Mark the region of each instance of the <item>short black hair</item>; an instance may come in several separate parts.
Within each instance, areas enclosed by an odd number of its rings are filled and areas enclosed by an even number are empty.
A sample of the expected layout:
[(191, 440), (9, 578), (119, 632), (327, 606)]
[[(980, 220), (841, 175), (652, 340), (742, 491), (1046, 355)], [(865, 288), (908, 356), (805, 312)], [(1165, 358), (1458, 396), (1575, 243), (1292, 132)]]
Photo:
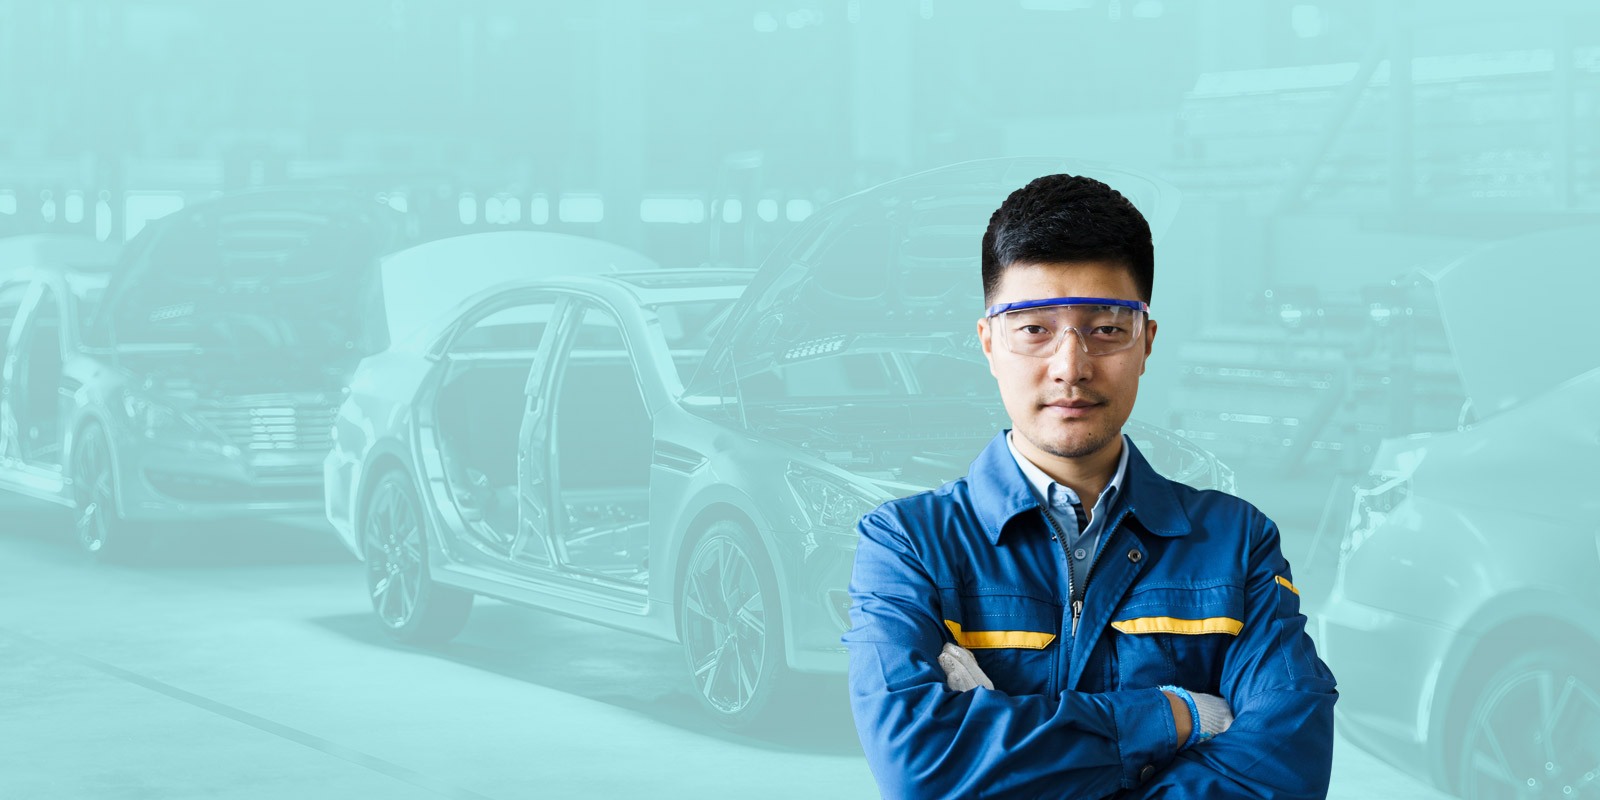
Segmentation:
[(1128, 199), (1105, 183), (1092, 178), (1062, 173), (1039, 177), (1011, 193), (991, 217), (982, 241), (982, 276), (985, 305), (990, 304), (1005, 269), (1018, 263), (1034, 264), (1088, 261), (1104, 261), (1122, 265), (1131, 273), (1141, 300), (1150, 303), (1153, 280), (1153, 248), (1149, 223)]

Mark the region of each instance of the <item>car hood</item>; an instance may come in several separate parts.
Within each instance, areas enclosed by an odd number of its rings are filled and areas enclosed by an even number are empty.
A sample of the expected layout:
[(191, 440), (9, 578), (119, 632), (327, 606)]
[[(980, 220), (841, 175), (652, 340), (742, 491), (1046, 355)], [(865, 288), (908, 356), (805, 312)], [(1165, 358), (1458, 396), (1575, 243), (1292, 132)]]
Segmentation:
[[(1600, 227), (1585, 226), (1538, 233), (1495, 243), (1474, 251), (1440, 269), (1423, 273), (1433, 281), (1441, 316), (1456, 364), (1476, 416), (1481, 419), (1521, 404), (1578, 375), (1600, 367), (1600, 318), (1581, 311), (1581, 304), (1600, 293), (1600, 273), (1589, 263), (1600, 248)], [(1538, 325), (1523, 329), (1531, 337), (1519, 339), (1510, 334), (1530, 320), (1507, 314), (1507, 298), (1517, 298), (1533, 311)], [(1554, 302), (1555, 294), (1573, 300)]]
[(127, 248), (93, 323), (98, 339), (121, 347), (194, 346), (208, 353), (284, 351), (319, 360), (374, 352), (386, 345), (377, 275), (377, 257), (402, 242), (404, 222), (391, 208), (338, 191), (270, 191), (219, 198), (152, 223)]
[(1581, 528), (1600, 516), (1600, 495), (1593, 491), (1595, 432), (1600, 429), (1600, 369), (1594, 369), (1566, 381), (1508, 412), (1460, 431), (1420, 433), (1382, 440), (1369, 471), (1382, 479), (1410, 479), (1416, 492), (1457, 512), (1486, 505), (1503, 506), (1505, 497), (1514, 497), (1519, 513), (1542, 517), (1564, 519)]
[(736, 367), (810, 355), (820, 348), (848, 347), (850, 337), (892, 334), (952, 334), (972, 338), (964, 344), (977, 352), (974, 322), (982, 313), (980, 242), (991, 214), (1010, 193), (1040, 175), (1068, 172), (1102, 179), (1129, 198), (1149, 220), (1154, 240), (1159, 240), (1176, 214), (1180, 193), (1172, 186), (1149, 175), (1102, 163), (1038, 157), (969, 161), (912, 175), (848, 196), (819, 211), (801, 230), (769, 256), (710, 347), (697, 375), (689, 383), (691, 393), (714, 392), (728, 362)]

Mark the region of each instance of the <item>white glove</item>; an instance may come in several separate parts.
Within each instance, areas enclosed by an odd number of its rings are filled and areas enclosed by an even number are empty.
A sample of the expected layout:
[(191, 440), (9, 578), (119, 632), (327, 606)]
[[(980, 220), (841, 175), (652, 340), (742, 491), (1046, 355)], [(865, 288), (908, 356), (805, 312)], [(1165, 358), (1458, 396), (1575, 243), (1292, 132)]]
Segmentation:
[(991, 690), (995, 688), (991, 680), (983, 673), (971, 651), (952, 643), (945, 643), (937, 660), (947, 677), (947, 686), (954, 691), (961, 692), (973, 689), (980, 685)]
[(1196, 726), (1201, 732), (1202, 740), (1220, 734), (1229, 728), (1234, 719), (1231, 709), (1223, 698), (1211, 694), (1191, 693), (1195, 703), (1197, 714)]
[(1197, 744), (1223, 732), (1230, 726), (1234, 719), (1231, 709), (1225, 700), (1218, 696), (1192, 692), (1177, 686), (1165, 685), (1158, 688), (1164, 691), (1170, 691), (1184, 699), (1190, 711), (1193, 731), (1190, 741), (1180, 744), (1180, 750), (1189, 743)]

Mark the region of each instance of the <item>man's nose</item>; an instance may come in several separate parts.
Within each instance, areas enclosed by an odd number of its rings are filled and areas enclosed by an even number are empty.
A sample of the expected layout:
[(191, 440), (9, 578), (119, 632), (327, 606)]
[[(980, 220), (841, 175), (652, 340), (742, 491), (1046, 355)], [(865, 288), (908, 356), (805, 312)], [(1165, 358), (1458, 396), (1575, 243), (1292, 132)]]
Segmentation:
[(1051, 377), (1074, 383), (1087, 379), (1092, 373), (1092, 358), (1085, 350), (1084, 341), (1076, 329), (1069, 328), (1063, 337), (1056, 353), (1050, 357), (1049, 370)]

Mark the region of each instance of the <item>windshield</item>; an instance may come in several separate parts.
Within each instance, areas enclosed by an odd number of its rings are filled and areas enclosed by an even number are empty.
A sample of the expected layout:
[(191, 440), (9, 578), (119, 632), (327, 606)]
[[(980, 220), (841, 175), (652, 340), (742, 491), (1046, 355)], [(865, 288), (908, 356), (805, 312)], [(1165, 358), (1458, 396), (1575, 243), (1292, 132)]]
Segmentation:
[(668, 302), (644, 305), (647, 319), (659, 332), (668, 349), (681, 381), (685, 380), (697, 370), (715, 333), (732, 310), (736, 297), (723, 298)]

